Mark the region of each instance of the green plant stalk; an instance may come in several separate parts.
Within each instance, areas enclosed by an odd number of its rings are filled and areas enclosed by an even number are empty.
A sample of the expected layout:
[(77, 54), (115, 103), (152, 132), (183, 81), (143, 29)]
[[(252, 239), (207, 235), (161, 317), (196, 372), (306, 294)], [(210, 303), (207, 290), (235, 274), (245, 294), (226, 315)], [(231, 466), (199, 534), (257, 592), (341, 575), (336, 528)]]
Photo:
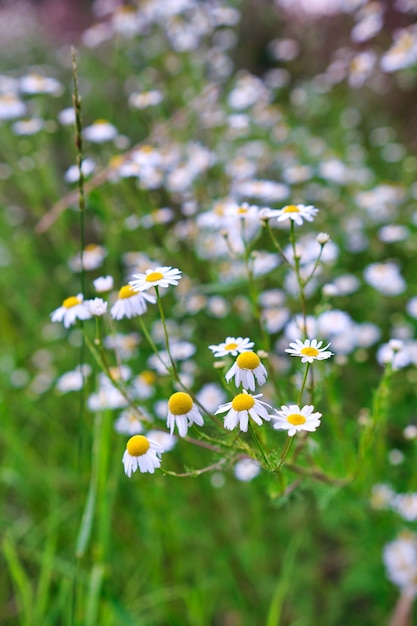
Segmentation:
[(158, 308), (160, 315), (161, 323), (162, 321), (166, 349), (170, 363), (171, 374), (177, 382), (181, 383), (176, 365), (171, 353), (170, 349), (170, 345), (166, 320), (161, 299), (158, 286), (155, 286), (155, 290), (157, 299)]
[(80, 221), (80, 256), (81, 270), (80, 275), (82, 295), (85, 297), (85, 272), (83, 258), (85, 243), (85, 223), (84, 216), (86, 206), (84, 188), (84, 178), (82, 169), (83, 159), (82, 121), (81, 110), (81, 99), (79, 94), (76, 55), (75, 49), (71, 47), (72, 68), (73, 80), (73, 106), (75, 114), (75, 144), (77, 153), (76, 160), (78, 168), (78, 201)]
[(16, 592), (16, 602), (20, 610), (21, 626), (32, 626), (32, 614), (34, 598), (33, 590), (30, 581), (20, 560), (17, 551), (15, 543), (10, 533), (4, 537), (2, 544), (2, 551), (8, 567), (13, 585)]
[[(374, 394), (369, 424), (365, 426), (364, 430), (360, 439), (355, 474), (358, 478), (361, 474), (369, 478), (375, 474), (378, 475), (385, 460), (386, 446), (386, 424), (388, 416), (390, 394), (393, 370), (391, 364), (387, 364), (379, 385)], [(372, 455), (368, 454), (372, 446)]]
[(294, 221), (290, 219), (290, 243), (292, 247), (294, 260), (294, 269), (299, 287), (300, 297), (300, 301), (303, 319), (303, 326), (304, 324), (303, 332), (305, 338), (307, 335), (307, 312), (305, 295), (304, 290), (304, 282), (301, 276), (300, 271), (299, 257), (297, 255), (296, 247), (295, 226)]
[(264, 449), (255, 432), (252, 424), (249, 420), (248, 428), (249, 426), (249, 431), (261, 456), (264, 462), (267, 469), (269, 469), (270, 465), (269, 460), (265, 453)]

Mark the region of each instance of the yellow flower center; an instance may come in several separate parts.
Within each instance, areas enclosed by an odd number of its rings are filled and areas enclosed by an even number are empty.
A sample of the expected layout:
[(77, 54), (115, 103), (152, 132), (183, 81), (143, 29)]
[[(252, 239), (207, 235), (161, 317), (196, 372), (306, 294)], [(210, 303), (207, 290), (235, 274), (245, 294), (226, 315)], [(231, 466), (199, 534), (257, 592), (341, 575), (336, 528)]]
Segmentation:
[(96, 244), (92, 244), (94, 243), (86, 245), (84, 251), (93, 251), (99, 248), (100, 247)]
[(94, 122), (95, 125), (105, 125), (109, 123), (107, 120), (103, 119), (99, 119)]
[(141, 380), (147, 384), (151, 384), (150, 385), (154, 383), (156, 379), (156, 376), (154, 372), (149, 370), (144, 370), (140, 375)]
[(283, 210), (283, 212), (288, 213), (296, 213), (300, 212), (299, 208), (297, 206), (293, 205), (287, 205)]
[(146, 145), (141, 146), (140, 150), (145, 153), (150, 153), (154, 151), (154, 148), (150, 145), (144, 144)]
[(129, 298), (138, 294), (134, 290), (130, 285), (124, 285), (119, 291), (118, 295), (119, 299), (124, 299)]
[(63, 302), (62, 306), (68, 309), (73, 307), (79, 304), (81, 304), (82, 300), (75, 296), (71, 296), (73, 297), (66, 298)]
[(255, 402), (254, 398), (249, 394), (242, 393), (235, 396), (232, 402), (232, 408), (237, 412), (241, 411), (250, 410), (254, 406)]
[(192, 409), (193, 403), (191, 396), (189, 394), (182, 392), (177, 392), (172, 394), (168, 402), (168, 408), (170, 412), (174, 415), (183, 415), (187, 413)]
[(287, 416), (287, 420), (290, 424), (295, 425), (301, 425), (305, 423), (306, 419), (302, 414), (298, 414), (294, 413), (296, 414), (291, 414)]
[(319, 354), (319, 350), (317, 348), (311, 347), (304, 347), (300, 351), (302, 355), (311, 357), (315, 357)]
[(231, 343), (226, 344), (224, 349), (230, 351), (231, 351), (235, 350), (238, 346), (238, 344), (236, 343), (231, 342)]
[(145, 281), (148, 282), (153, 282), (158, 281), (164, 278), (163, 274), (159, 272), (151, 272), (145, 277)]
[(144, 436), (140, 435), (136, 435), (131, 437), (127, 443), (127, 452), (132, 456), (137, 457), (143, 455), (149, 450), (150, 446), (149, 440)]
[(248, 207), (240, 206), (238, 209), (238, 213), (240, 214), (244, 214), (248, 213)]
[(257, 368), (260, 364), (260, 359), (255, 353), (251, 351), (247, 351), (240, 354), (237, 358), (237, 364), (239, 368), (253, 370)]
[(125, 158), (120, 155), (115, 155), (110, 158), (109, 165), (112, 168), (117, 168), (124, 164)]

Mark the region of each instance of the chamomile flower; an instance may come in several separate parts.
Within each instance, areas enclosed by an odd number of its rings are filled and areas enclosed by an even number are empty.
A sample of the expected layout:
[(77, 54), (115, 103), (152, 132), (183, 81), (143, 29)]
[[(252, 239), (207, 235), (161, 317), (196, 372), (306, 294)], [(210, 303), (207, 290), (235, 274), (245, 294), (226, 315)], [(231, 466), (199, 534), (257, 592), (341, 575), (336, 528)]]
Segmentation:
[(107, 311), (108, 303), (101, 298), (96, 297), (96, 298), (86, 301), (86, 305), (88, 305), (91, 314), (96, 317), (100, 317), (104, 315)]
[(134, 274), (133, 278), (137, 280), (128, 281), (134, 292), (140, 292), (145, 291), (153, 287), (161, 287), (165, 288), (171, 285), (176, 286), (181, 278), (182, 271), (168, 266), (164, 266), (153, 269), (149, 269), (144, 273)]
[(93, 284), (96, 291), (96, 292), (100, 293), (104, 293), (112, 290), (114, 281), (113, 282), (113, 277), (109, 275), (105, 276), (103, 276), (96, 278), (98, 279), (93, 280)]
[(248, 457), (242, 459), (237, 462), (234, 468), (234, 473), (236, 478), (241, 481), (245, 482), (249, 482), (254, 478), (260, 473), (261, 469), (259, 462), (254, 459)]
[(185, 437), (188, 431), (188, 427), (195, 423), (200, 426), (205, 425), (202, 417), (189, 394), (184, 392), (177, 392), (172, 394), (168, 402), (168, 409), (167, 426), (170, 430), (170, 434), (172, 435), (176, 424), (180, 436)]
[(227, 337), (225, 342), (221, 343), (217, 345), (212, 345), (208, 346), (210, 350), (212, 350), (214, 357), (222, 357), (227, 355), (236, 356), (241, 353), (251, 350), (255, 343), (248, 338), (237, 337)]
[(268, 218), (272, 218), (276, 217), (278, 222), (282, 222), (289, 219), (294, 221), (297, 225), (301, 226), (304, 220), (312, 222), (315, 216), (318, 212), (318, 209), (311, 205), (306, 206), (301, 204), (297, 205), (288, 205), (279, 210), (270, 210), (267, 212), (262, 213), (262, 217)]
[(60, 307), (55, 310), (51, 313), (51, 322), (63, 322), (64, 327), (67, 328), (74, 324), (77, 319), (84, 320), (90, 319), (92, 316), (88, 305), (83, 300), (83, 294), (79, 294), (76, 296), (72, 296), (65, 299)]
[(302, 341), (298, 339), (294, 342), (290, 342), (290, 347), (284, 350), (292, 356), (296, 356), (301, 357), (302, 363), (313, 363), (314, 360), (323, 360), (329, 358), (334, 354), (326, 349), (331, 345), (330, 343), (326, 346), (322, 348), (323, 341), (317, 341), (317, 339), (310, 340), (308, 339)]
[(313, 412), (315, 408), (311, 405), (307, 405), (300, 409), (298, 405), (291, 405), (287, 406), (283, 405), (280, 410), (271, 416), (275, 421), (273, 425), (275, 429), (282, 430), (287, 430), (289, 436), (293, 436), (298, 432), (303, 431), (314, 432), (320, 425), (320, 419), (322, 414), (318, 412)]
[(257, 424), (261, 427), (263, 420), (270, 421), (271, 417), (268, 413), (267, 409), (271, 406), (262, 401), (258, 400), (263, 394), (250, 395), (245, 389), (243, 392), (236, 395), (232, 401), (221, 405), (218, 409), (215, 414), (223, 413), (227, 411), (227, 414), (224, 419), (224, 427), (229, 430), (233, 430), (238, 424), (241, 431), (246, 432), (248, 429), (249, 417)]
[(126, 449), (123, 456), (122, 461), (126, 475), (130, 477), (138, 468), (141, 473), (154, 473), (155, 469), (160, 467), (161, 463), (159, 455), (162, 452), (160, 446), (143, 435), (135, 435), (128, 440)]
[(117, 433), (131, 436), (136, 435), (142, 433), (144, 428), (142, 423), (139, 418), (137, 413), (129, 409), (125, 409), (119, 416), (116, 420), (114, 424), (114, 428)]
[(85, 138), (89, 141), (96, 143), (101, 143), (114, 140), (117, 136), (118, 132), (116, 128), (109, 122), (107, 120), (99, 119), (89, 126), (85, 127), (83, 133)]
[(117, 320), (125, 318), (131, 319), (130, 318), (144, 314), (147, 310), (147, 306), (146, 302), (155, 303), (156, 299), (153, 295), (138, 293), (129, 285), (124, 285), (119, 291), (118, 298), (117, 300), (110, 310), (111, 317)]
[(226, 374), (226, 381), (229, 382), (234, 377), (236, 387), (242, 386), (245, 389), (255, 390), (255, 379), (258, 385), (262, 385), (265, 383), (267, 376), (267, 370), (261, 362), (257, 354), (251, 351), (240, 353), (234, 364)]

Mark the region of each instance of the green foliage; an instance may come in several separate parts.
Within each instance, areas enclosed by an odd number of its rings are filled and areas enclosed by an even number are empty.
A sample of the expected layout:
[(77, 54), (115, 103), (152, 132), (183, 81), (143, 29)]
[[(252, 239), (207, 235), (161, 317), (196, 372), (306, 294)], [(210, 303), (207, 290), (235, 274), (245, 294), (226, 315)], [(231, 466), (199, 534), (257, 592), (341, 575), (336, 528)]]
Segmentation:
[[(250, 42), (244, 40), (252, 14), (251, 4), (226, 2), (222, 10), (207, 1), (169, 15), (167, 10), (114, 9), (97, 30), (88, 30), (73, 56), (78, 66), (74, 77), (70, 51), (40, 45), (36, 37), (22, 56), (21, 41), (16, 43), (16, 64), (5, 54), (0, 93), (15, 95), (38, 130), (20, 125), (22, 114), (8, 120), (0, 98), (1, 264), (0, 341), (1, 485), (0, 623), (9, 626), (164, 626), (294, 626), (387, 623), (399, 598), (383, 565), (383, 549), (403, 529), (413, 530), (416, 489), (416, 322), (414, 257), (417, 248), (416, 161), (402, 137), (404, 122), (374, 103), (383, 84), (389, 100), (403, 82), (415, 83), (413, 62), (386, 75), (375, 65), (361, 88), (352, 88), (353, 62), (337, 85), (330, 67), (313, 54), (315, 38), (305, 38), (306, 54), (287, 61), (271, 56), (272, 37), (300, 39), (298, 19), (268, 8), (260, 14)], [(164, 265), (182, 270), (180, 284), (157, 290), (144, 315), (117, 320), (109, 314), (64, 326), (49, 319), (65, 299), (82, 293), (86, 301), (97, 296), (92, 281), (108, 274), (114, 278), (108, 310), (133, 274)], [(204, 427), (193, 425), (162, 458), (161, 469), (125, 477), (122, 461), (129, 432), (118, 433), (113, 427), (123, 408), (146, 430), (166, 431), (166, 408), (160, 406), (177, 390), (188, 394), (204, 416)], [(224, 380), (236, 359), (229, 354), (217, 360), (207, 346), (221, 344), (228, 337), (250, 337), (269, 375), (263, 393), (274, 420), (228, 431), (218, 407), (244, 389)], [(272, 426), (280, 406), (311, 405), (323, 415), (316, 433), (299, 432), (292, 438)], [(331, 341), (332, 358), (305, 364), (284, 352), (296, 337)], [(301, 224), (265, 217), (261, 209), (280, 210), (287, 204), (320, 208)], [(35, 72), (59, 81), (51, 93), (27, 93), (21, 80)], [(87, 128), (103, 118), (114, 126), (116, 136), (104, 142), (89, 141)], [(75, 100), (78, 131), (56, 120)], [(238, 477), (237, 462), (249, 458), (256, 462), (258, 475)], [(95, 170), (79, 179), (79, 167), (69, 179), (69, 166), (94, 159)], [(79, 375), (79, 365), (87, 365), (76, 392), (61, 381), (64, 374)], [(162, 101), (140, 108), (131, 103), (156, 90)], [(319, 232), (329, 233), (332, 241), (320, 244), (315, 239)], [(353, 24), (361, 18), (360, 10), (349, 17)], [(115, 409), (108, 389), (119, 398)], [(406, 493), (411, 502), (397, 504)]]

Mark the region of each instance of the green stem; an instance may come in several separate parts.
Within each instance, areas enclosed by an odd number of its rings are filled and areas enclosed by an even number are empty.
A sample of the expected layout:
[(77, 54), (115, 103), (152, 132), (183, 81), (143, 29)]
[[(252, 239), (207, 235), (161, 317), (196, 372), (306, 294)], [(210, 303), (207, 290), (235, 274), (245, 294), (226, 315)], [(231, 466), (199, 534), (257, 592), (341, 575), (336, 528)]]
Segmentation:
[(270, 465), (269, 461), (261, 444), (253, 428), (253, 424), (249, 421), (249, 431), (254, 441), (256, 446), (262, 457), (264, 462), (267, 469), (269, 469)]
[(282, 248), (277, 240), (269, 223), (269, 221), (266, 221), (266, 227), (273, 244), (281, 258), (291, 269), (295, 269), (293, 265), (285, 254)]
[(84, 217), (86, 205), (85, 201), (84, 184), (84, 177), (82, 169), (83, 159), (82, 125), (81, 106), (81, 99), (79, 94), (76, 55), (75, 49), (71, 47), (72, 68), (73, 80), (73, 105), (75, 116), (75, 144), (77, 153), (76, 160), (78, 168), (78, 201), (80, 220), (80, 256), (81, 270), (80, 275), (82, 295), (85, 297), (85, 274), (83, 258), (85, 243), (85, 222)]
[(300, 270), (300, 260), (297, 254), (296, 248), (295, 227), (294, 221), (290, 219), (290, 242), (292, 247), (294, 260), (294, 269), (299, 287), (301, 308), (302, 312), (304, 329), (303, 327), (303, 333), (306, 338), (307, 335), (307, 321), (306, 302), (304, 290), (304, 282), (301, 275)]
[(170, 345), (166, 320), (159, 292), (158, 286), (155, 286), (155, 290), (156, 294), (158, 307), (163, 328), (165, 341), (166, 350), (170, 361), (171, 368), (171, 372), (177, 382), (180, 382), (178, 371), (170, 350)]
[(274, 471), (279, 471), (286, 459), (291, 449), (293, 443), (294, 437), (295, 436), (291, 437), (288, 434), (280, 459), (278, 466), (276, 467)]
[(321, 259), (324, 246), (325, 245), (321, 245), (319, 253), (313, 268), (310, 274), (303, 282), (303, 283), (304, 288), (310, 281), (314, 275), (317, 269)]
[(299, 393), (297, 401), (297, 405), (300, 405), (302, 398), (303, 393), (306, 385), (308, 374), (310, 367), (310, 363), (307, 362), (305, 371), (301, 387)]

